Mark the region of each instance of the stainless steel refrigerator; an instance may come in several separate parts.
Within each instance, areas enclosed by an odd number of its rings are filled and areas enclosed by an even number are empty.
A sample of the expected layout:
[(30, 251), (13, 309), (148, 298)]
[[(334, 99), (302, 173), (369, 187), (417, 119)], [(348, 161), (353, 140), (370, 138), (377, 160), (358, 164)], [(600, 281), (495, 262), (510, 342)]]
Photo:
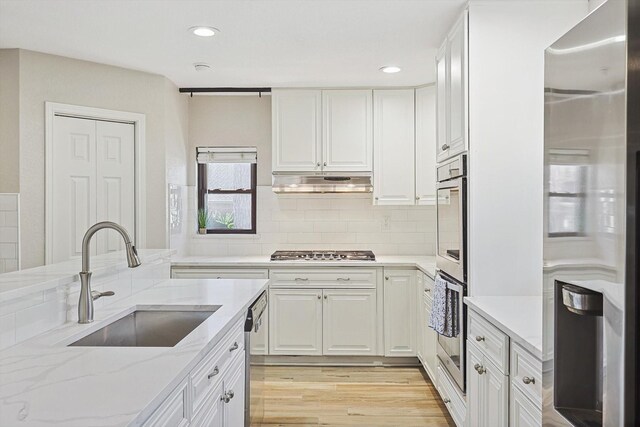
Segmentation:
[(639, 426), (637, 365), (638, 319), (637, 263), (638, 249), (638, 173), (640, 150), (640, 0), (608, 0), (545, 51), (545, 117), (544, 266), (543, 425), (608, 426)]

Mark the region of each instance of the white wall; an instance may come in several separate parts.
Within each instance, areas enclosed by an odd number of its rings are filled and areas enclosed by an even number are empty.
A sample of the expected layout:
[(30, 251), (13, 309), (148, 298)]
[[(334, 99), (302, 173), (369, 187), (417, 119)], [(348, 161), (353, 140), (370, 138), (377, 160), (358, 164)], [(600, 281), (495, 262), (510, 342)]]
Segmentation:
[(0, 146), (2, 150), (0, 157), (0, 192), (15, 193), (19, 192), (19, 51), (15, 49), (0, 49)]
[(469, 287), (471, 295), (540, 295), (542, 291), (543, 192), (543, 121), (544, 49), (582, 19), (588, 13), (588, 2), (584, 0), (551, 0), (547, 1), (471, 1), (469, 7), (469, 84), (470, 150)]

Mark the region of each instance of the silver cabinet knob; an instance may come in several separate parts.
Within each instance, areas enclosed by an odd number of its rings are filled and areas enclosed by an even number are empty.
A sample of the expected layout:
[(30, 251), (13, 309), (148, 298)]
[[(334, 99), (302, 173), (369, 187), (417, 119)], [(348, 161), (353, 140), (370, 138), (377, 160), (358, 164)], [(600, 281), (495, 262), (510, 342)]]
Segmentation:
[(320, 162), (317, 162), (316, 167), (320, 167)]
[(531, 377), (522, 377), (524, 378), (522, 380), (524, 384), (535, 384), (535, 378)]
[(293, 279), (295, 280), (293, 281), (309, 281), (309, 279), (307, 278), (303, 278), (297, 277)]
[(234, 394), (233, 390), (230, 390), (224, 394), (221, 398), (221, 400), (225, 403), (229, 403), (234, 396)]
[(317, 299), (321, 299), (321, 295), (317, 295)]
[(208, 373), (207, 379), (209, 379), (209, 380), (215, 376), (219, 374), (219, 370), (218, 366), (215, 366), (213, 370), (209, 375)]
[(447, 144), (443, 144), (441, 148), (442, 151), (444, 151), (450, 148), (451, 147)]
[(232, 352), (238, 349), (239, 348), (239, 344), (236, 342), (234, 342), (234, 343), (229, 349), (230, 352)]
[(427, 293), (431, 293), (431, 289), (425, 289), (426, 294)]
[(389, 276), (385, 276), (385, 280), (389, 281), (387, 280), (389, 280)]
[(452, 401), (448, 398), (444, 398), (443, 401), (445, 404), (448, 404)]
[(485, 337), (483, 336), (476, 336), (475, 339), (478, 343), (479, 342), (485, 341)]
[(415, 200), (420, 200), (420, 198), (421, 197), (417, 196), (416, 195)]
[(324, 299), (327, 300), (328, 298), (328, 296), (326, 295), (324, 295)]
[(486, 370), (483, 366), (479, 364), (475, 364), (474, 367), (475, 370), (481, 375), (486, 372)]
[(327, 166), (327, 162), (324, 162), (323, 165), (324, 166), (326, 167)]

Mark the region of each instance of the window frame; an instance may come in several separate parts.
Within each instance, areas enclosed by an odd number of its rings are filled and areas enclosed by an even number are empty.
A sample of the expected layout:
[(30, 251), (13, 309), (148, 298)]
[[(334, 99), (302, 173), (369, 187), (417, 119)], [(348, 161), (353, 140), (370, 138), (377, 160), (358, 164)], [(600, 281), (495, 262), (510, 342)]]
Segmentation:
[[(586, 206), (587, 201), (587, 194), (585, 191), (570, 193), (553, 192), (549, 190), (548, 194), (547, 213), (547, 222), (550, 223), (550, 200), (553, 198), (560, 199), (564, 198), (581, 200), (585, 216), (588, 210)], [(585, 230), (587, 225), (585, 223), (582, 230), (567, 232), (551, 232), (547, 229), (547, 237), (551, 239), (558, 238), (582, 238), (588, 236)], [(552, 163), (549, 167), (562, 165), (566, 166), (583, 167), (587, 165), (578, 162), (568, 161), (562, 161), (564, 162)], [(588, 177), (586, 173), (581, 177), (583, 186), (582, 187), (583, 191), (588, 184)], [(565, 153), (553, 153), (557, 155), (563, 156), (567, 159), (570, 158), (573, 153), (569, 154)], [(588, 155), (582, 154), (576, 154), (584, 157), (588, 159)]]
[(251, 194), (251, 229), (230, 229), (218, 228), (214, 229), (206, 228), (206, 234), (221, 234), (225, 235), (236, 234), (257, 234), (257, 208), (256, 204), (257, 198), (257, 163), (251, 163), (251, 188), (247, 190), (241, 189), (233, 190), (209, 189), (207, 184), (208, 182), (207, 170), (209, 163), (198, 163), (198, 177), (197, 181), (198, 185), (198, 210), (205, 208), (205, 203), (206, 195), (211, 194)]

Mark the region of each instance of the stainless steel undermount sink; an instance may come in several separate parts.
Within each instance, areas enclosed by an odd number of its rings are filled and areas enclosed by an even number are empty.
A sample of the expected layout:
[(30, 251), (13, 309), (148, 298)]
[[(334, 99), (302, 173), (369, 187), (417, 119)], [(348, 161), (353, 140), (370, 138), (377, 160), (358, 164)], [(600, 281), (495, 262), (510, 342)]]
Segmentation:
[(70, 346), (94, 347), (98, 346), (115, 347), (173, 347), (222, 306), (219, 305), (175, 306), (155, 306), (141, 307), (130, 313), (94, 332), (68, 345)]

